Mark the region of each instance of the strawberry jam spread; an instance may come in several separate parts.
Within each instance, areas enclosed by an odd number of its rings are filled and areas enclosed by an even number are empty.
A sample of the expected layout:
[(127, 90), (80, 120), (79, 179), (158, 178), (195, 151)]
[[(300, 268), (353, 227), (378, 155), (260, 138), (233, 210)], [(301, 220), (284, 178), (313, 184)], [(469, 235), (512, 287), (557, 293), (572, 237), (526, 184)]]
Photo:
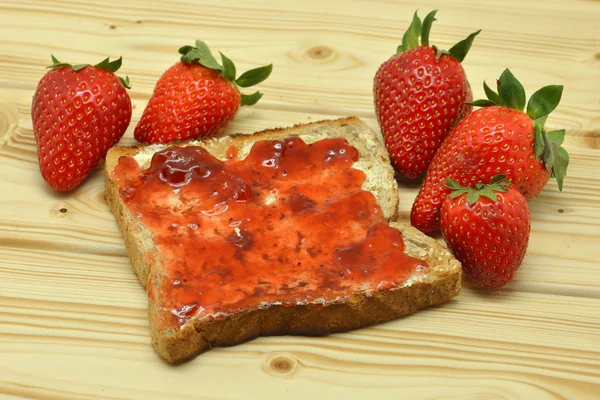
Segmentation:
[(361, 189), (366, 175), (351, 166), (359, 159), (358, 151), (343, 138), (324, 139), (309, 145), (295, 136), (279, 141), (260, 141), (255, 143), (246, 158), (238, 159), (235, 148), (229, 149), (227, 161), (220, 161), (200, 146), (169, 147), (154, 154), (149, 167), (141, 171), (136, 159), (122, 156), (113, 174), (122, 198), (133, 215), (141, 220), (151, 231), (163, 269), (158, 279), (162, 316), (156, 321), (160, 328), (182, 326), (190, 317), (215, 318), (240, 311), (273, 305), (324, 304), (343, 300), (356, 293), (366, 293), (398, 287), (418, 268), (427, 268), (425, 262), (405, 255), (402, 232), (388, 226), (373, 194)]

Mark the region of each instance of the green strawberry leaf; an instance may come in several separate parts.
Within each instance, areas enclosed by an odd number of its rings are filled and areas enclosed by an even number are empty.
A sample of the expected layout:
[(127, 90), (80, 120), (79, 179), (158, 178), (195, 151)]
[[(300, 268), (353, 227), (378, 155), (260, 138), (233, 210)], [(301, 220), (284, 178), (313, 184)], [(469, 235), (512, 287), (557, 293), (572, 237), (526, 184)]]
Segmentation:
[(417, 11), (415, 11), (412, 21), (408, 29), (405, 33), (402, 40), (402, 45), (397, 48), (397, 54), (419, 46), (419, 38), (421, 34), (422, 26), (420, 18), (418, 16)]
[(202, 54), (198, 49), (191, 46), (186, 46), (179, 49), (179, 53), (182, 54), (181, 60), (182, 62), (190, 64), (198, 60), (202, 57)]
[(506, 192), (511, 184), (502, 173), (493, 177), (487, 185), (479, 181), (474, 187), (464, 187), (449, 178), (446, 179), (446, 187), (453, 190), (448, 196), (453, 199), (466, 193), (466, 200), (469, 205), (471, 205), (478, 201), (481, 196), (486, 197), (495, 202), (498, 200), (496, 193), (499, 192)]
[[(542, 140), (544, 144), (542, 159), (547, 170), (547, 171), (551, 172), (551, 176), (557, 180), (558, 188), (562, 191), (564, 177), (566, 176), (569, 162), (569, 153), (560, 145), (563, 143), (565, 135), (565, 130), (558, 130), (547, 132), (542, 131)], [(536, 156), (538, 155), (536, 148)], [(546, 117), (542, 117), (544, 120)]]
[[(97, 64), (93, 67), (100, 69), (108, 71), (114, 73), (122, 66), (122, 56), (118, 59), (111, 62), (109, 57)], [(72, 65), (68, 63), (63, 63), (58, 60), (54, 55), (51, 55), (51, 60), (54, 63), (46, 68), (69, 67), (74, 71), (78, 71), (90, 65), (91, 64), (82, 64)]]
[(130, 89), (131, 89), (131, 84), (128, 76), (124, 79), (121, 77), (119, 77), (119, 79), (125, 88)]
[(204, 42), (200, 40), (196, 40), (196, 47), (202, 54), (199, 60), (200, 64), (208, 68), (219, 71), (222, 71), (222, 67), (217, 61), (212, 54), (208, 46)]
[(51, 59), (53, 63), (52, 65), (45, 67), (48, 68), (69, 67), (70, 67), (75, 71), (81, 70), (82, 69), (90, 65), (88, 64), (79, 64), (74, 66), (68, 63), (63, 63), (59, 61), (56, 57), (51, 54)]
[(565, 134), (566, 133), (564, 129), (560, 129), (562, 130), (557, 130), (546, 132), (546, 136), (548, 137), (548, 141), (555, 144), (560, 145), (564, 142)]
[(498, 199), (495, 191), (488, 188), (484, 188), (486, 189), (482, 189), (478, 194), (477, 192), (478, 197), (481, 196), (486, 197), (490, 199), (495, 202), (499, 200)]
[(561, 99), (563, 90), (563, 86), (559, 85), (550, 85), (541, 88), (531, 96), (527, 105), (527, 115), (534, 120), (549, 115), (558, 105)]
[(221, 56), (223, 68), (223, 75), (227, 80), (231, 81), (235, 81), (236, 77), (236, 68), (233, 62), (221, 52), (219, 52)]
[(200, 52), (205, 53), (211, 54), (211, 53), (210, 49), (206, 43), (199, 39), (195, 41), (195, 48), (197, 48)]
[(543, 130), (545, 126), (546, 121), (548, 117), (549, 116), (544, 116), (534, 120), (534, 122), (535, 124), (541, 126), (539, 127)]
[(480, 192), (478, 191), (468, 191), (466, 196), (466, 200), (469, 205), (473, 204), (478, 201), (480, 194)]
[(569, 155), (567, 151), (561, 146), (551, 141), (551, 144), (556, 155), (555, 156), (554, 164), (552, 170), (552, 174), (554, 178), (556, 178), (559, 190), (562, 191), (564, 178), (566, 175), (567, 169), (569, 162)]
[(243, 87), (248, 87), (253, 86), (263, 81), (269, 77), (272, 71), (273, 64), (270, 64), (265, 66), (252, 69), (243, 73), (235, 82), (238, 86)]
[(484, 107), (493, 106), (497, 104), (494, 101), (490, 100), (480, 99), (482, 100), (476, 100), (471, 102), (467, 102), (466, 104), (471, 106), (480, 107)]
[(184, 55), (190, 51), (194, 49), (194, 46), (186, 45), (187, 46), (182, 46), (182, 47), (178, 49), (179, 54)]
[(210, 50), (206, 44), (200, 40), (196, 40), (196, 47), (202, 54), (199, 60), (198, 60), (200, 64), (208, 68), (219, 71), (224, 70), (214, 57), (210, 51)]
[(447, 177), (446, 180), (446, 187), (450, 189), (463, 189), (463, 185), (462, 187), (457, 181), (450, 179), (452, 178)]
[[(498, 184), (502, 182), (506, 179), (506, 175), (502, 174), (498, 174), (493, 177), (492, 178), (489, 183), (491, 185), (493, 185)], [(506, 185), (506, 184), (510, 185), (510, 183), (509, 181), (505, 181), (507, 182), (503, 184)]]
[(200, 40), (195, 40), (196, 47), (190, 46), (185, 46), (181, 47), (178, 51), (182, 56), (180, 61), (190, 64), (195, 61), (204, 66), (211, 69), (221, 72), (223, 71), (223, 68), (217, 61), (211, 53), (209, 48), (204, 42)]
[(122, 57), (120, 57), (120, 58), (111, 62), (110, 62), (109, 58), (107, 58), (102, 61), (94, 66), (94, 67), (108, 71), (114, 73), (121, 67), (122, 63)]
[(438, 10), (433, 10), (425, 17), (422, 24), (421, 37), (421, 42), (422, 46), (429, 46), (429, 37), (432, 25), (435, 20), (436, 22), (435, 16)]
[(521, 111), (524, 109), (526, 101), (526, 96), (524, 88), (520, 82), (516, 79), (509, 69), (506, 69), (501, 75), (498, 81), (498, 91), (499, 95), (507, 107)]
[(59, 66), (66, 66), (70, 64), (61, 63), (52, 53), (51, 55), (51, 59), (53, 63), (52, 65), (47, 67), (48, 68)]
[(461, 189), (457, 189), (450, 193), (449, 196), (452, 199), (460, 196), (463, 194), (468, 193), (470, 190), (467, 188), (463, 188)]
[(488, 99), (494, 103), (494, 104), (499, 105), (505, 106), (504, 102), (501, 98), (494, 90), (489, 87), (485, 81), (484, 82), (484, 90)]
[(471, 34), (448, 50), (449, 55), (456, 59), (457, 61), (462, 62), (466, 56), (471, 47), (475, 37), (481, 32), (481, 29)]
[(543, 158), (545, 166), (547, 171), (552, 171), (552, 169), (555, 157), (555, 154), (546, 134), (544, 134), (543, 137), (544, 143)]
[(52, 65), (45, 67), (48, 68), (69, 67), (71, 67), (71, 64), (65, 63), (60, 62), (55, 56), (51, 54)]
[(249, 95), (243, 94), (241, 94), (241, 105), (244, 106), (251, 106), (255, 104), (262, 98), (263, 94), (258, 91), (254, 93)]
[(543, 117), (535, 121), (535, 129), (534, 148), (534, 152), (537, 159), (543, 154), (545, 146), (544, 131), (543, 127), (547, 118), (548, 117)]

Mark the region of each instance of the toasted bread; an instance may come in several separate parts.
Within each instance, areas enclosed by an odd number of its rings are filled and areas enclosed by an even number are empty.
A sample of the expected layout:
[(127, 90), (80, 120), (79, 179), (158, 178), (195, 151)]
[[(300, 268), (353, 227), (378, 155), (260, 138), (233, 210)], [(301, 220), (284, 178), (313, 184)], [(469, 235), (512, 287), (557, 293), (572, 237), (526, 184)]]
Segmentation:
[(237, 157), (244, 160), (254, 143), (265, 140), (279, 140), (296, 135), (308, 144), (327, 138), (343, 138), (358, 151), (359, 157), (352, 167), (364, 172), (365, 178), (361, 189), (373, 193), (386, 221), (402, 233), (405, 254), (425, 262), (429, 267), (425, 270), (414, 270), (399, 286), (392, 289), (363, 291), (358, 290), (343, 298), (325, 302), (306, 302), (290, 305), (272, 301), (265, 306), (244, 308), (217, 318), (199, 318), (192, 316), (181, 326), (166, 326), (160, 322), (167, 310), (162, 306), (161, 291), (157, 289), (166, 275), (151, 231), (138, 218), (134, 217), (123, 199), (113, 173), (122, 156), (134, 157), (141, 168), (146, 168), (153, 154), (167, 146), (160, 145), (112, 148), (107, 155), (105, 169), (106, 199), (123, 235), (132, 266), (149, 293), (149, 311), (152, 340), (158, 354), (171, 363), (179, 363), (215, 346), (228, 346), (244, 342), (260, 336), (291, 334), (306, 335), (324, 335), (335, 332), (341, 332), (393, 319), (427, 306), (448, 301), (460, 292), (461, 266), (451, 253), (436, 242), (413, 228), (397, 223), (398, 189), (387, 152), (374, 131), (356, 117), (329, 121), (323, 121), (281, 129), (269, 130), (250, 135), (236, 135), (178, 144), (182, 146), (196, 145), (205, 149), (217, 159), (226, 160), (232, 146), (237, 149)]

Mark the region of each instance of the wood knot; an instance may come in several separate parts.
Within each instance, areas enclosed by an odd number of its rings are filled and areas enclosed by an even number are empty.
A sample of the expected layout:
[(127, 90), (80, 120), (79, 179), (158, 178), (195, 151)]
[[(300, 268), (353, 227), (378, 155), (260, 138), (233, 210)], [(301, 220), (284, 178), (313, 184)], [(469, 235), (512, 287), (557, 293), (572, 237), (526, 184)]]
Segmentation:
[(66, 217), (69, 213), (69, 208), (68, 204), (60, 203), (55, 205), (54, 206), (51, 211), (52, 216), (56, 217), (57, 218), (62, 218)]
[(289, 377), (293, 375), (296, 371), (298, 366), (298, 361), (289, 354), (275, 354), (268, 357), (262, 367), (264, 371), (272, 375), (283, 377)]
[(320, 60), (321, 59), (326, 59), (330, 57), (333, 53), (334, 51), (330, 48), (326, 46), (317, 46), (310, 48), (307, 52), (308, 56), (314, 59)]
[(19, 125), (19, 116), (16, 110), (12, 106), (7, 103), (0, 103), (0, 137), (8, 138), (16, 130)]
[(303, 43), (299, 43), (298, 47), (292, 48), (286, 55), (293, 61), (305, 65), (309, 65), (314, 68), (313, 75), (314, 79), (322, 79), (321, 71), (325, 71), (334, 72), (362, 67), (364, 64), (362, 60), (349, 53), (323, 45), (315, 45), (314, 42)]
[(282, 358), (277, 358), (273, 360), (272, 359), (271, 366), (275, 371), (282, 373), (286, 373), (290, 371), (293, 367), (293, 362), (288, 359), (281, 357)]

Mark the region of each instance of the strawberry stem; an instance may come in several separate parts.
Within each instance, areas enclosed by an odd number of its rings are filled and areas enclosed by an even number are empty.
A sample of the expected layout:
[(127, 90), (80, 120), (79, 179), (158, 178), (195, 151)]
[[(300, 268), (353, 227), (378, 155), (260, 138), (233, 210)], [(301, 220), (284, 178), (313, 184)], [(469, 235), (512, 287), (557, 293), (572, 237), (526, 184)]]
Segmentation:
[(481, 196), (486, 197), (495, 202), (498, 200), (496, 194), (498, 192), (506, 192), (511, 184), (507, 179), (505, 175), (500, 174), (493, 177), (488, 184), (478, 183), (473, 187), (469, 187), (461, 186), (458, 182), (448, 178), (446, 180), (446, 187), (452, 190), (449, 196), (451, 198), (456, 198), (466, 193), (466, 200), (469, 205), (471, 205), (478, 201)]

